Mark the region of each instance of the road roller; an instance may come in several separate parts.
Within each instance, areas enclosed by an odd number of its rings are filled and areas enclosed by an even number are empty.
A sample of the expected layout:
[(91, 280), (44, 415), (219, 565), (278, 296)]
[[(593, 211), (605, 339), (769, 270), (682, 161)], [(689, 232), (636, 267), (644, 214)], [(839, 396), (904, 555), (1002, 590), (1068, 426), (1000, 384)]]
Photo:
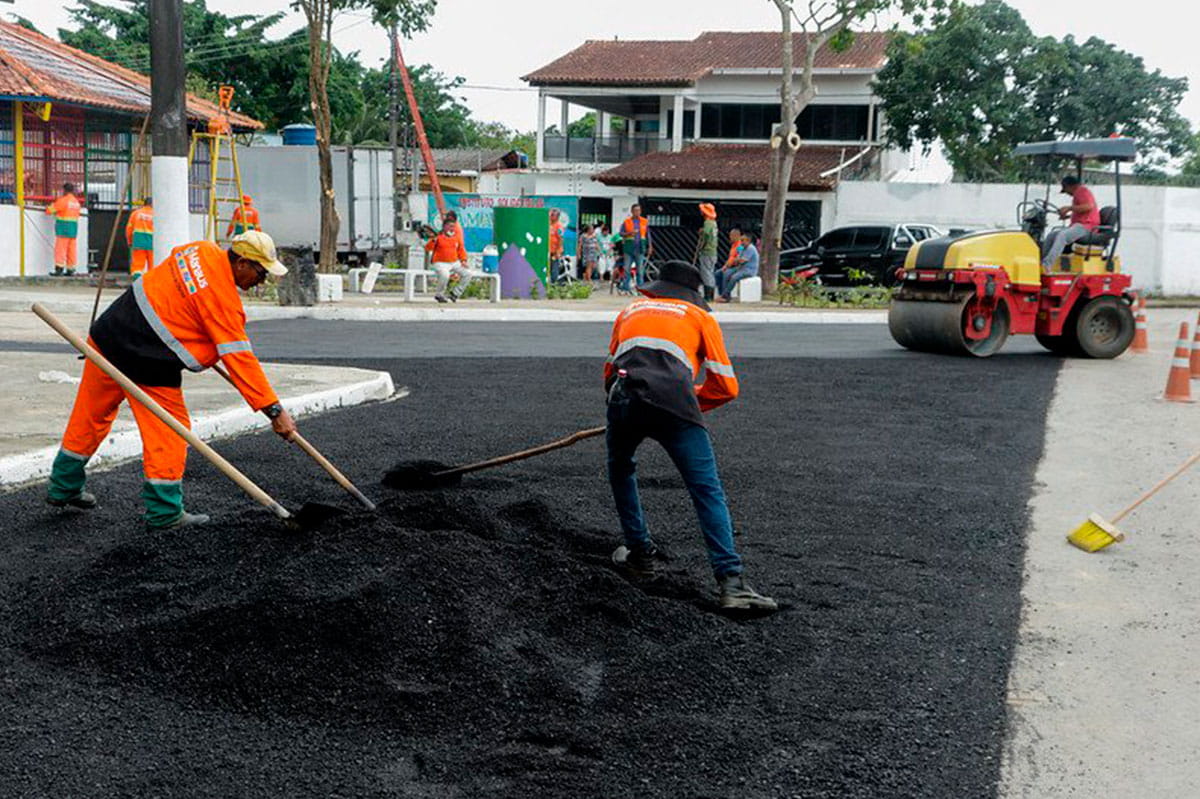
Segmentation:
[[(1132, 308), (1136, 295), (1116, 253), (1120, 232), (1120, 165), (1136, 159), (1136, 143), (1132, 138), (1116, 137), (1107, 139), (1019, 144), (1013, 154), (1030, 159), (1031, 170), (1047, 175), (1045, 196), (1030, 198), (1030, 180), (1026, 180), (1024, 197), (1017, 207), (1018, 229), (992, 230), (922, 241), (913, 246), (906, 258), (888, 316), (890, 333), (897, 343), (911, 350), (981, 357), (995, 355), (1011, 334), (1033, 334), (1041, 345), (1057, 355), (1112, 359), (1124, 352), (1134, 337), (1135, 324)], [(1063, 162), (1073, 162), (1075, 175), (1082, 181), (1084, 162), (1113, 163), (1116, 205), (1100, 208), (1100, 227), (1068, 247), (1059, 262), (1048, 270), (1041, 267), (1041, 251), (1050, 215), (1059, 216), (1059, 208), (1049, 201)]]

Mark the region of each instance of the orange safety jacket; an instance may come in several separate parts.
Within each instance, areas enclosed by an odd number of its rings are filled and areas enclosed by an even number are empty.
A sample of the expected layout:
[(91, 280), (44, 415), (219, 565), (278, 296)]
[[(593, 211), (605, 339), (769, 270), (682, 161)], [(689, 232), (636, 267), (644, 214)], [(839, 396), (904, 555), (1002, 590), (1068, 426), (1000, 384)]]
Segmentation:
[(732, 267), (736, 265), (743, 245), (740, 241), (732, 242), (729, 253), (725, 266)]
[(132, 250), (153, 250), (154, 212), (151, 206), (143, 206), (131, 212), (126, 228), (126, 234), (127, 242)]
[(701, 414), (729, 402), (739, 394), (738, 382), (725, 347), (720, 327), (711, 313), (687, 301), (662, 297), (649, 297), (635, 300), (619, 315), (614, 325), (604, 372), (606, 389), (611, 387), (620, 369), (627, 371), (625, 391), (643, 402), (697, 424), (703, 424)]
[(67, 193), (59, 197), (45, 209), (46, 214), (55, 215), (55, 236), (61, 238), (76, 238), (78, 234), (78, 221), (80, 217), (82, 206), (74, 194)]
[(464, 239), (457, 228), (454, 234), (448, 235), (443, 231), (425, 244), (425, 249), (432, 254), (431, 263), (443, 263), (462, 262), (467, 260), (467, 254)]
[(248, 230), (261, 230), (259, 215), (258, 209), (248, 204), (244, 206), (238, 205), (234, 210), (226, 232), (226, 237), (233, 235), (239, 235)]
[(246, 317), (226, 252), (210, 241), (199, 241), (177, 247), (159, 264), (149, 270), (110, 306), (90, 331), (100, 350), (134, 381), (148, 385), (179, 385), (179, 374), (183, 368), (198, 372), (223, 360), (235, 386), (252, 408), (259, 410), (279, 401), (251, 347), (245, 328)]

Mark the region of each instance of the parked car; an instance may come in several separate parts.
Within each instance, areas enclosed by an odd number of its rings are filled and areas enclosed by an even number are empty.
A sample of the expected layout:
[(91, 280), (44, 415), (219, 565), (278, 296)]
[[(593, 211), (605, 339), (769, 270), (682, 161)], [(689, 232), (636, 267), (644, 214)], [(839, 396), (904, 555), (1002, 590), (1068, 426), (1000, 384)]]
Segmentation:
[(908, 251), (917, 241), (944, 236), (943, 232), (935, 226), (917, 223), (903, 223), (894, 225), (861, 225), (838, 227), (828, 231), (804, 247), (785, 250), (780, 253), (780, 272), (786, 272), (816, 266), (821, 283), (825, 285), (895, 284), (895, 270), (903, 265)]

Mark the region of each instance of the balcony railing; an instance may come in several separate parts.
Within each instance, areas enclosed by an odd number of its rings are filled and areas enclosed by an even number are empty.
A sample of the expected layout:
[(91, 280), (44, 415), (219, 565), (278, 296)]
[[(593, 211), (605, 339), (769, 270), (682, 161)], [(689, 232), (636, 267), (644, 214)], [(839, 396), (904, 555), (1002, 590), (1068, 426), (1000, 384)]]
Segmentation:
[(618, 164), (647, 153), (671, 150), (671, 140), (658, 138), (608, 137), (569, 137), (548, 135), (544, 137), (544, 157), (547, 162)]

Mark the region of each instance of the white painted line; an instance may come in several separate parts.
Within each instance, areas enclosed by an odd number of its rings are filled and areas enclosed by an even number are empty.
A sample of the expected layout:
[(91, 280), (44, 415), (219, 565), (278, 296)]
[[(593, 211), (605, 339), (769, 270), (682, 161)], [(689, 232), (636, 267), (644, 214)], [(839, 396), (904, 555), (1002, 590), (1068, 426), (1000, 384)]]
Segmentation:
[[(293, 416), (298, 417), (390, 398), (396, 393), (390, 373), (376, 372), (367, 380), (283, 399), (282, 403)], [(244, 404), (192, 417), (192, 429), (203, 441), (232, 437), (248, 432), (269, 428), (268, 420)], [(0, 458), (0, 486), (11, 487), (47, 477), (60, 445)], [(111, 434), (89, 462), (88, 469), (109, 468), (142, 455), (142, 444), (139, 432), (136, 428)]]

